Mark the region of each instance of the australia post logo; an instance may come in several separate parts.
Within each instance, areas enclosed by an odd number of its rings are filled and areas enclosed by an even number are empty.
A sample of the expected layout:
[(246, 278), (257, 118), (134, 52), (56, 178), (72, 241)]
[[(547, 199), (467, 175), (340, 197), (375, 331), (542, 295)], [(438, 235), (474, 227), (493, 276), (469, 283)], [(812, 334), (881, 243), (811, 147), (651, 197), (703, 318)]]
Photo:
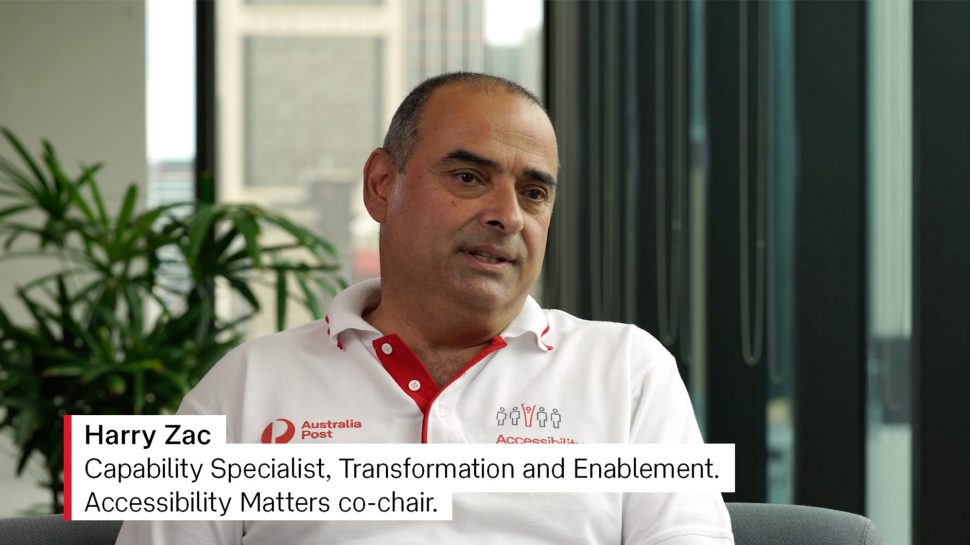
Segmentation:
[(261, 435), (261, 443), (267, 444), (272, 443), (287, 443), (294, 437), (296, 429), (294, 423), (287, 419), (279, 418), (269, 423), (264, 429)]
[(359, 429), (363, 427), (363, 423), (355, 419), (333, 420), (303, 420), (298, 427), (293, 421), (285, 418), (278, 418), (269, 422), (263, 430), (260, 439), (261, 443), (268, 444), (277, 444), (288, 443), (295, 438), (299, 430), (299, 440), (316, 439), (333, 439), (343, 430)]

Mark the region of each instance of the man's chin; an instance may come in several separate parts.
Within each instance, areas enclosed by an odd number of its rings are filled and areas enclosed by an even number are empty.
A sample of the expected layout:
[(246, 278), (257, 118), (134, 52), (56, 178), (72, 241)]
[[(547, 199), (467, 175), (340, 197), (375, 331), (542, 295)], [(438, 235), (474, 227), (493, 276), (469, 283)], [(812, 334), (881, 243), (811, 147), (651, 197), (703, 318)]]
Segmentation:
[(507, 312), (512, 307), (524, 300), (524, 295), (515, 292), (509, 288), (507, 283), (489, 279), (479, 279), (471, 281), (467, 280), (460, 283), (451, 297), (461, 305), (478, 312), (488, 313), (495, 312)]

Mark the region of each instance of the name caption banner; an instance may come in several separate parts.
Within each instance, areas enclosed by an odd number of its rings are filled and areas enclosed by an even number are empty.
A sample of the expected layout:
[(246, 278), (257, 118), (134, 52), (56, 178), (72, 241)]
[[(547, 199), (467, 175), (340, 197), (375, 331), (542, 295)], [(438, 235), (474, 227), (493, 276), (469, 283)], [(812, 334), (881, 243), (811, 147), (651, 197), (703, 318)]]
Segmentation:
[(734, 444), (570, 444), (560, 445), (331, 443), (275, 444), (226, 444), (224, 416), (81, 416), (65, 416), (64, 453), (64, 518), (76, 520), (451, 520), (453, 493), (553, 493), (734, 492)]

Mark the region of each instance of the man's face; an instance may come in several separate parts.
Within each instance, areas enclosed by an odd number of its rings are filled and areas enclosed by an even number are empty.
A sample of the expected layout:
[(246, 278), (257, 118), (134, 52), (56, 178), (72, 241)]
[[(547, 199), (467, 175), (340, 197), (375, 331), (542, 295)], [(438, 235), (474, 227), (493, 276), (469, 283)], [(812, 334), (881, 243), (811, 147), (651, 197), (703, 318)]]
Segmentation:
[(389, 175), (382, 201), (376, 208), (367, 203), (372, 215), (381, 223), (381, 269), (384, 284), (414, 302), (431, 305), (457, 303), (477, 312), (517, 311), (540, 272), (553, 207), (558, 156), (554, 131), (543, 110), (523, 97), (496, 88), (486, 93), (460, 83), (439, 88), (429, 98), (422, 113), (418, 138), (402, 173)]

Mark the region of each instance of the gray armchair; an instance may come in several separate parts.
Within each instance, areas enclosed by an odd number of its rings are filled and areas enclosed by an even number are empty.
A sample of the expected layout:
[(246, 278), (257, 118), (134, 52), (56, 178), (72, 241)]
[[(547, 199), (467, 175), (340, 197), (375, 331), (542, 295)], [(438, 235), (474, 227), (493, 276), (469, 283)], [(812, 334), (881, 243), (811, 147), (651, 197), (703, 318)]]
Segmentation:
[[(861, 516), (839, 511), (803, 506), (739, 503), (727, 503), (735, 536), (735, 545), (881, 545), (882, 541), (871, 521)], [(58, 514), (35, 517), (0, 519), (0, 545), (113, 545), (121, 522), (65, 521)]]
[(0, 545), (113, 545), (121, 526), (121, 522), (111, 521), (65, 521), (61, 515), (46, 515), (42, 516), (0, 519)]
[(841, 511), (806, 506), (748, 503), (727, 503), (732, 522), (736, 545), (882, 545), (882, 539), (871, 521), (862, 516)]

